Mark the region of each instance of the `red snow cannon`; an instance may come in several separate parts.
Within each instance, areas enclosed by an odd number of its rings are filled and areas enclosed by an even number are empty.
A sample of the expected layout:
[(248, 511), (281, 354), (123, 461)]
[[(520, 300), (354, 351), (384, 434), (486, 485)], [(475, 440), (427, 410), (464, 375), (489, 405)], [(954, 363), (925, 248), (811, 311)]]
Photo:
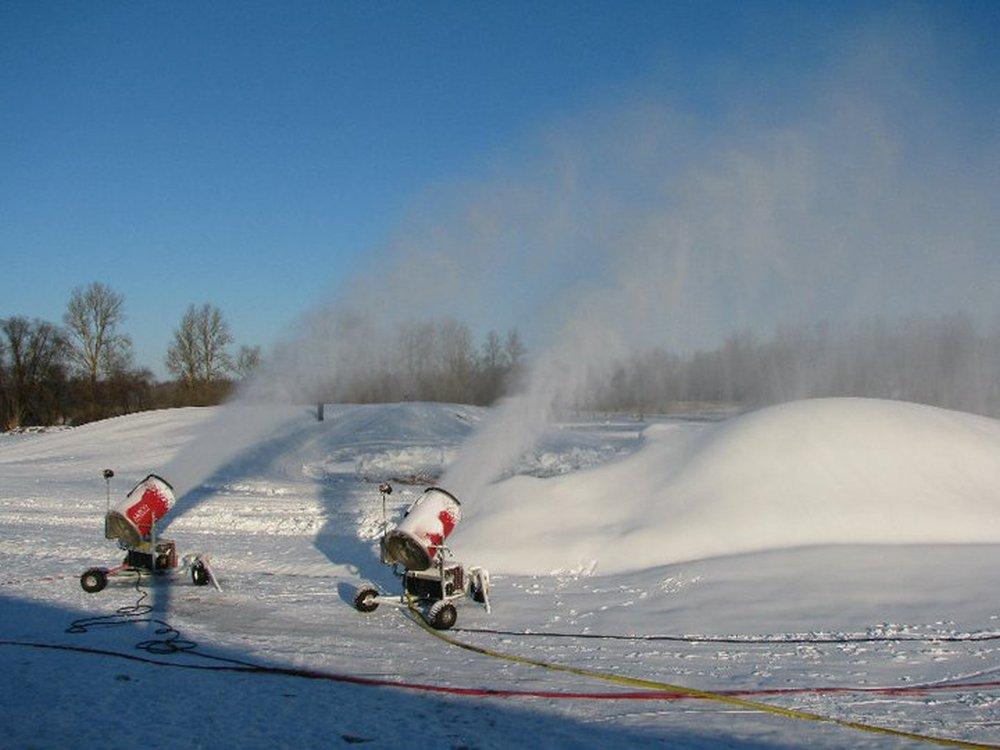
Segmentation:
[(156, 524), (170, 511), (175, 499), (173, 488), (166, 480), (152, 473), (132, 488), (119, 509), (111, 508), (110, 481), (115, 472), (107, 468), (103, 473), (107, 486), (107, 511), (105, 517), (105, 538), (115, 540), (126, 554), (122, 563), (118, 566), (89, 568), (81, 575), (80, 582), (83, 589), (89, 593), (95, 593), (105, 588), (109, 577), (123, 573), (172, 573), (179, 568), (189, 570), (194, 584), (204, 585), (210, 582), (219, 588), (209, 565), (208, 556), (200, 554), (185, 555), (179, 562), (174, 541), (157, 537)]
[(426, 490), (408, 510), (399, 525), (385, 536), (383, 550), (385, 562), (392, 564), (397, 563), (409, 570), (422, 571), (430, 568), (438, 553), (439, 549), (461, 519), (461, 505), (455, 497), (441, 488), (432, 487)]
[(383, 533), (381, 544), (382, 562), (389, 564), (401, 579), (402, 591), (400, 595), (383, 594), (371, 584), (360, 586), (355, 593), (354, 606), (360, 612), (371, 613), (381, 604), (421, 611), (425, 620), (435, 629), (444, 630), (453, 626), (457, 618), (456, 601), (466, 597), (484, 606), (490, 612), (489, 589), (489, 572), (480, 567), (467, 568), (460, 562), (450, 559), (451, 551), (444, 543), (461, 518), (461, 504), (451, 493), (436, 487), (428, 488), (409, 508), (396, 528), (388, 531), (388, 521), (385, 515), (387, 498), (393, 491), (388, 483), (378, 486), (382, 497)]
[(150, 474), (133, 488), (126, 496), (127, 505), (121, 510), (108, 510), (105, 521), (105, 538), (119, 540), (133, 546), (150, 536), (154, 525), (168, 513), (175, 500), (172, 486), (162, 478), (154, 474)]

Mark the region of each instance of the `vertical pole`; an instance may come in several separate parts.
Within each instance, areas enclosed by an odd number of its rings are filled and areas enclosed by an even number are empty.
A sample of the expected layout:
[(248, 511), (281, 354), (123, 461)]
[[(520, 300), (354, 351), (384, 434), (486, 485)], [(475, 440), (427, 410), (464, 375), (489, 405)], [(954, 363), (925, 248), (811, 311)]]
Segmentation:
[(320, 401), (317, 405), (317, 421), (321, 422), (324, 421), (324, 410), (325, 404)]
[(380, 560), (384, 565), (386, 561), (385, 556), (385, 541), (387, 530), (386, 494), (384, 491), (381, 491), (382, 509), (382, 538), (380, 544)]
[(151, 513), (150, 536), (150, 543), (151, 547), (150, 552), (151, 574), (155, 574), (156, 570), (156, 535), (155, 528), (156, 518), (155, 513)]
[(380, 559), (383, 564), (386, 564), (385, 549), (385, 542), (387, 531), (387, 523), (386, 496), (392, 492), (391, 484), (386, 482), (379, 485), (378, 489), (381, 495), (382, 505), (382, 531), (380, 545)]

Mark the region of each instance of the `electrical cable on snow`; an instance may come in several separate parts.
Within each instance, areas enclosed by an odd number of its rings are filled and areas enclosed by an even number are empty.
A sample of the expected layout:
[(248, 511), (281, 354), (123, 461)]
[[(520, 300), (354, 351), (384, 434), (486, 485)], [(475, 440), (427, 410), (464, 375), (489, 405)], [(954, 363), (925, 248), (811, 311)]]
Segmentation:
[[(640, 691), (572, 692), (459, 687), (426, 683), (416, 683), (307, 669), (272, 666), (207, 653), (196, 649), (179, 652), (223, 663), (223, 666), (175, 662), (105, 649), (28, 641), (0, 640), (0, 645), (45, 650), (53, 650), (116, 658), (153, 666), (200, 671), (284, 676), (368, 686), (476, 697), (535, 698), (574, 700), (591, 700), (670, 701), (692, 699), (690, 695), (676, 692), (645, 690)], [(868, 687), (839, 686), (733, 690), (719, 690), (720, 694), (744, 697), (840, 693), (845, 694), (911, 695), (958, 690), (1000, 688), (1000, 681), (937, 683), (900, 686)]]
[(180, 633), (167, 622), (157, 618), (147, 617), (153, 610), (153, 606), (144, 602), (149, 592), (141, 586), (142, 574), (140, 570), (135, 570), (135, 590), (139, 595), (134, 605), (122, 606), (110, 615), (102, 615), (79, 618), (71, 622), (65, 632), (71, 634), (83, 634), (92, 629), (115, 627), (145, 623), (161, 626), (154, 631), (155, 635), (163, 637), (148, 640), (135, 644), (135, 648), (153, 654), (167, 654), (196, 651), (198, 645), (195, 641), (180, 638)]
[(433, 628), (415, 607), (412, 598), (408, 597), (408, 614), (410, 619), (420, 626), (425, 632), (450, 645), (469, 651), (497, 659), (595, 679), (622, 685), (681, 694), (691, 698), (721, 703), (755, 711), (760, 711), (787, 718), (835, 725), (864, 732), (915, 740), (943, 746), (967, 748), (1000, 748), (1000, 746), (941, 737), (880, 726), (863, 722), (821, 715), (806, 711), (778, 706), (723, 692), (697, 689), (657, 681), (631, 677), (534, 659), (506, 653), (468, 643), (449, 636)]
[[(120, 658), (151, 665), (205, 671), (286, 676), (378, 687), (386, 687), (465, 696), (611, 700), (672, 700), (695, 699), (719, 702), (790, 718), (833, 724), (861, 731), (918, 740), (946, 746), (969, 748), (996, 748), (1000, 746), (939, 737), (883, 727), (747, 700), (748, 696), (775, 696), (799, 694), (858, 693), (893, 694), (915, 694), (941, 690), (999, 688), (1000, 681), (885, 687), (819, 687), (708, 691), (562, 665), (499, 652), (459, 641), (432, 629), (410, 602), (410, 617), (426, 631), (447, 643), (476, 653), (517, 663), (584, 676), (643, 689), (639, 692), (571, 693), (551, 691), (525, 691), (484, 688), (464, 688), (421, 683), (410, 683), (304, 669), (269, 666), (203, 652), (195, 641), (180, 638), (180, 632), (163, 620), (145, 617), (154, 610), (151, 605), (143, 603), (149, 592), (141, 587), (141, 572), (136, 571), (135, 589), (140, 594), (135, 604), (121, 607), (110, 615), (80, 618), (72, 622), (65, 632), (76, 634), (95, 628), (147, 623), (161, 625), (154, 633), (167, 637), (140, 642), (134, 647), (148, 653), (160, 655), (182, 653), (223, 663), (218, 666), (177, 663), (102, 649), (0, 639), (0, 645), (67, 651)], [(754, 643), (746, 638), (679, 636), (603, 636), (598, 634), (539, 633), (478, 629), (465, 629), (460, 631), (527, 636), (538, 635), (623, 639), (689, 640), (695, 642)], [(947, 636), (932, 638), (865, 637), (857, 640), (994, 640), (999, 634), (983, 634), (976, 636)], [(793, 639), (758, 639), (766, 643), (795, 643)], [(819, 642), (837, 643), (845, 640), (825, 638)], [(817, 639), (799, 639), (798, 642), (813, 642)]]
[(631, 641), (658, 641), (692, 643), (766, 645), (783, 644), (829, 644), (903, 642), (933, 643), (938, 642), (974, 642), (1000, 640), (1000, 633), (992, 632), (951, 635), (926, 635), (842, 636), (787, 637), (780, 635), (740, 635), (714, 636), (653, 634), (645, 635), (574, 633), (551, 631), (520, 631), (484, 628), (453, 628), (453, 632), (510, 636)]

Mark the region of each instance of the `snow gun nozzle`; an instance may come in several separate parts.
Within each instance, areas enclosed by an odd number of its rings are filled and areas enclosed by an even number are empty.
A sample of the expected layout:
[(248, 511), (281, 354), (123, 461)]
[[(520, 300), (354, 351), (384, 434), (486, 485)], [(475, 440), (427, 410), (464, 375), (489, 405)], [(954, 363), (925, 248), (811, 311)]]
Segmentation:
[(379, 492), (386, 495), (392, 494), (392, 486), (388, 483), (381, 483), (378, 488)]
[(109, 480), (115, 476), (113, 469), (104, 469), (102, 473), (103, 478)]

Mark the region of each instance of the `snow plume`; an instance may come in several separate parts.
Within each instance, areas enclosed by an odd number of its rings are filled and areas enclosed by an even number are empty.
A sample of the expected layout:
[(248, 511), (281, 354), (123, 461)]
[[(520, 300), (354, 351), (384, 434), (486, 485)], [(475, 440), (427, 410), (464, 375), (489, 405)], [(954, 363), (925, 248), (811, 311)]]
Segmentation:
[[(610, 272), (602, 285), (561, 306), (567, 313), (551, 347), (541, 352), (522, 393), (502, 405), (493, 422), (464, 446), (442, 481), (462, 497), (475, 497), (538, 437), (552, 408), (587, 383), (599, 383), (614, 356), (657, 345), (680, 352), (719, 344), (726, 334), (753, 326), (767, 330), (809, 321), (852, 322), (863, 316), (898, 317), (966, 309), (981, 322), (998, 311), (994, 290), (1000, 282), (1000, 259), (992, 239), (1000, 227), (995, 171), (999, 163), (995, 135), (970, 150), (956, 149), (952, 129), (959, 126), (942, 111), (962, 104), (948, 100), (923, 60), (943, 59), (926, 38), (917, 49), (895, 47), (884, 38), (866, 38), (864, 48), (880, 50), (874, 59), (855, 50), (846, 63), (824, 73), (799, 108), (778, 124), (757, 120), (743, 109), (722, 129), (697, 122), (677, 130), (662, 125), (681, 122), (663, 110), (650, 109), (640, 137), (626, 126), (617, 131), (632, 147), (614, 139), (587, 144), (578, 151), (580, 175), (593, 170), (606, 212), (577, 214), (576, 227), (587, 226), (600, 238)], [(925, 352), (915, 366), (939, 366), (942, 352)]]
[(982, 97), (976, 110), (954, 92), (970, 90), (954, 53), (965, 41), (932, 33), (924, 22), (894, 18), (885, 30), (852, 31), (852, 41), (793, 79), (769, 85), (752, 76), (703, 92), (699, 106), (672, 103), (655, 96), (632, 96), (599, 112), (581, 113), (544, 131), (528, 150), (457, 185), (437, 191), (418, 202), (386, 247), (372, 256), (370, 270), (344, 284), (335, 301), (304, 316), (291, 335), (274, 349), (264, 373), (244, 390), (243, 398), (307, 400), (334, 384), (369, 377), (381, 368), (405, 366), (398, 344), (400, 327), (416, 321), (453, 317), (480, 331), (517, 326), (524, 334), (533, 360), (521, 388), (467, 444), (442, 480), (462, 497), (473, 497), (536, 440), (554, 410), (609, 373), (613, 360), (655, 345), (681, 353), (717, 345), (733, 331), (823, 321), (833, 325), (870, 316), (934, 315), (963, 309), (979, 322), (994, 316), (1000, 271), (1000, 195), (995, 186), (1000, 151), (993, 128), (983, 126)]

